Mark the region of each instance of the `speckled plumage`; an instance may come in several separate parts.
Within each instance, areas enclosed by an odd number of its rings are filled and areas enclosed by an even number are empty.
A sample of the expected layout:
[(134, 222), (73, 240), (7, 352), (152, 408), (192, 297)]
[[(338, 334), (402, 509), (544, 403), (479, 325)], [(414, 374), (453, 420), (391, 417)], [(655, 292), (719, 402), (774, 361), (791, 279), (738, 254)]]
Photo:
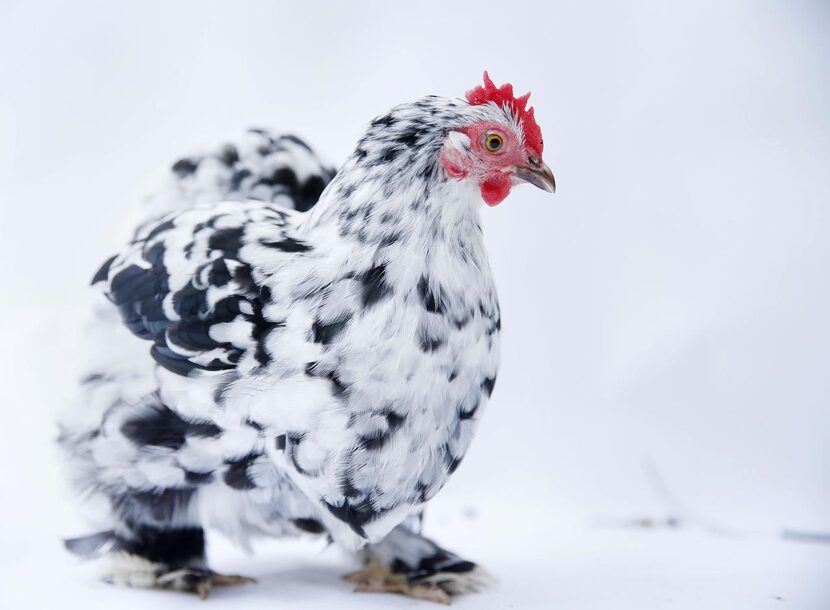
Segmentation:
[[(165, 188), (146, 203), (133, 239), (95, 274), (94, 284), (104, 295), (89, 332), (94, 352), (78, 403), (63, 420), (61, 441), (77, 488), (102, 501), (108, 532), (92, 547), (130, 549), (144, 527), (170, 535), (213, 526), (244, 544), (254, 535), (327, 534), (348, 549), (377, 546), (379, 557), (405, 539), (452, 564), (475, 568), (422, 537), (406, 521), (439, 491), (463, 458), (495, 384), (499, 349), (500, 313), (479, 223), (480, 196), (474, 185), (446, 178), (437, 157), (453, 131), (475, 121), (499, 122), (522, 138), (522, 127), (507, 107), (431, 96), (397, 107), (372, 123), (336, 176), (297, 138), (256, 130), (212, 153), (177, 161)], [(308, 213), (309, 201), (328, 183), (318, 203)]]

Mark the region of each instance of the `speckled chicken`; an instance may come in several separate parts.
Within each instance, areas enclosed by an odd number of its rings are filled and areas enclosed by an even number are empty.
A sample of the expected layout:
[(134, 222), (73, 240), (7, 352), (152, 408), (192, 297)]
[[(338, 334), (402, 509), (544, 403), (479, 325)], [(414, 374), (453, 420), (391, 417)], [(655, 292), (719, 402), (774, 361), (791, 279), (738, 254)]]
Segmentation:
[(66, 542), (79, 555), (109, 557), (109, 580), (133, 586), (166, 587), (206, 594), (212, 586), (248, 582), (244, 577), (219, 575), (206, 566), (203, 528), (216, 528), (244, 545), (255, 536), (322, 535), (367, 558), (367, 569), (351, 576), (362, 590), (388, 590), (442, 602), (481, 583), (479, 568), (420, 535), (419, 515), (461, 462), (495, 386), (499, 356), (500, 313), (479, 219), (480, 204), (498, 205), (520, 181), (553, 192), (555, 179), (542, 160), (543, 141), (526, 96), (515, 98), (510, 85), (496, 87), (485, 74), (485, 82), (460, 99), (431, 96), (398, 106), (372, 122), (343, 166), (335, 174), (298, 138), (257, 129), (209, 154), (185, 158), (174, 164), (167, 185), (141, 208), (140, 224), (128, 244), (97, 271), (92, 284), (103, 293), (89, 330), (92, 352), (79, 401), (62, 419), (60, 441), (76, 490), (98, 508), (99, 533)]

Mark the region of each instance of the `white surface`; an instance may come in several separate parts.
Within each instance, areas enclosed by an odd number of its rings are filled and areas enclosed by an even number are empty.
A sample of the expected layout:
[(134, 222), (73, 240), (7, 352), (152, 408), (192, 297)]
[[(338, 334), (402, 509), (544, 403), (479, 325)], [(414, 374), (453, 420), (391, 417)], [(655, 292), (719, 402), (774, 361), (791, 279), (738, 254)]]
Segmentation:
[[(460, 607), (647, 608), (825, 608), (830, 606), (828, 547), (776, 541), (781, 528), (830, 532), (830, 282), (830, 80), (830, 12), (824, 3), (612, 3), (560, 2), (532, 4), (418, 2), (405, 9), (389, 3), (286, 7), (273, 2), (5, 3), (0, 6), (0, 257), (2, 267), (0, 401), (0, 608), (99, 607), (196, 603), (160, 594), (123, 593), (88, 584), (56, 545), (56, 537), (82, 532), (67, 502), (60, 500), (54, 456), (48, 452), (53, 416), (70, 387), (78, 305), (91, 273), (116, 245), (111, 235), (127, 207), (152, 185), (152, 176), (181, 154), (257, 123), (296, 130), (336, 162), (347, 154), (368, 119), (398, 102), (428, 93), (459, 94), (477, 83), (483, 67), (522, 90), (530, 87), (560, 190), (553, 198), (529, 188), (518, 189), (504, 204), (483, 214), (504, 317), (504, 366), (480, 434), (431, 518), (436, 538), (488, 567), (502, 582), (500, 593), (459, 601)], [(214, 603), (332, 607), (349, 588), (332, 577), (342, 569), (338, 559), (294, 544), (253, 561), (217, 547), (217, 565), (261, 575), (262, 585), (219, 595)], [(672, 494), (739, 537), (719, 538), (690, 527), (659, 532), (590, 528), (596, 518), (662, 517), (675, 510), (642, 473), (647, 460), (657, 465)], [(479, 520), (450, 521), (466, 506), (475, 506)], [(389, 607), (386, 598), (355, 597), (364, 606)]]
[[(524, 514), (542, 519), (542, 523), (528, 521), (509, 531), (503, 525), (514, 522), (514, 510), (485, 510), (478, 519), (440, 517), (446, 507), (440, 506), (429, 528), (457, 548), (464, 548), (500, 577), (497, 589), (455, 599), (453, 608), (484, 610), (526, 609), (669, 608), (676, 609), (741, 610), (825, 610), (829, 593), (826, 568), (830, 555), (828, 547), (802, 546), (759, 540), (737, 542), (695, 533), (593, 530), (575, 522), (555, 527), (544, 521), (545, 513)], [(390, 595), (352, 593), (352, 586), (339, 577), (354, 567), (333, 548), (324, 549), (318, 541), (261, 544), (255, 557), (247, 557), (217, 541), (212, 557), (215, 569), (256, 577), (258, 584), (214, 591), (207, 603), (210, 609), (239, 608), (259, 609), (294, 608), (312, 609), (403, 608), (435, 609), (441, 606)], [(3, 566), (4, 582), (0, 595), (1, 608), (48, 608), (57, 602), (65, 609), (129, 608), (134, 610), (165, 608), (205, 608), (197, 598), (180, 593), (116, 588), (97, 582), (94, 566), (78, 567), (72, 559), (55, 551), (54, 540), (42, 538), (35, 542), (27, 539), (14, 561)]]

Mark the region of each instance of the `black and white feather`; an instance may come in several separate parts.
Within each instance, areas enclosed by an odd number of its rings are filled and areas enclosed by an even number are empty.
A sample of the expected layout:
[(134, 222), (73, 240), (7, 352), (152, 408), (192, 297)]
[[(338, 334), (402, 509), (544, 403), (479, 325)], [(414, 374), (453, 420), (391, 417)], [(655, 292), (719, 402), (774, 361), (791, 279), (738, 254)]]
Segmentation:
[(93, 282), (106, 298), (89, 332), (93, 351), (80, 402), (63, 418), (61, 442), (78, 488), (104, 505), (102, 524), (126, 549), (142, 528), (217, 528), (243, 544), (256, 535), (325, 533), (349, 549), (378, 543), (439, 491), (463, 458), (495, 384), (499, 349), (500, 313), (479, 223), (480, 197), (473, 186), (445, 179), (436, 158), (449, 130), (476, 120), (512, 121), (510, 113), (492, 104), (472, 107), (462, 101), (429, 96), (376, 119), (336, 176), (300, 139), (256, 130), (210, 154), (189, 157), (174, 164), (168, 184), (141, 208), (142, 220), (130, 243), (98, 269)]

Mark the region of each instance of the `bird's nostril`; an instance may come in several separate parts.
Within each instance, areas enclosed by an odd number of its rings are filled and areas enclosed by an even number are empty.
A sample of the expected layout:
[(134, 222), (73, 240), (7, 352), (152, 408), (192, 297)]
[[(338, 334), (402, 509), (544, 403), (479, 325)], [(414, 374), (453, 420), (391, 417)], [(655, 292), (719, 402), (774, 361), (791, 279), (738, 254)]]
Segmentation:
[(530, 164), (534, 166), (538, 166), (540, 163), (540, 158), (536, 156), (530, 156), (528, 160)]

